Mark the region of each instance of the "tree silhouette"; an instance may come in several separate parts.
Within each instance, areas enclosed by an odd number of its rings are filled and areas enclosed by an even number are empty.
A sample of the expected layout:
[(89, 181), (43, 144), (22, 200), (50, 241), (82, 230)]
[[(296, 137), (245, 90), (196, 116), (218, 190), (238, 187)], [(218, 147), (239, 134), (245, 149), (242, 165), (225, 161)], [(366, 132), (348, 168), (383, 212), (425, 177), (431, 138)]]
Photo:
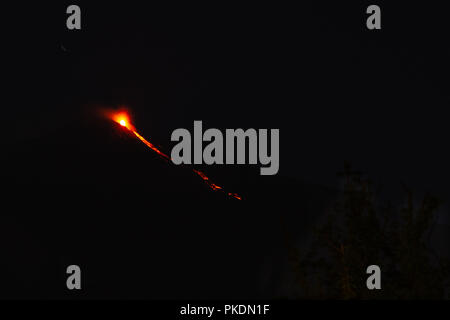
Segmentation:
[[(380, 205), (376, 200), (371, 181), (360, 172), (352, 171), (348, 164), (340, 175), (344, 178), (343, 192), (334, 206), (327, 215), (326, 220), (315, 231), (314, 240), (306, 252), (301, 252), (289, 242), (290, 259), (299, 285), (297, 294), (299, 298), (340, 299), (444, 299), (449, 287), (450, 265), (448, 260), (435, 253), (430, 244), (430, 237), (433, 230), (432, 225), (433, 219), (441, 203), (438, 199), (430, 195), (425, 195), (419, 205), (414, 205), (413, 192), (404, 186), (406, 194), (406, 204), (394, 206), (392, 204)], [(366, 272), (367, 266), (375, 264), (381, 268), (382, 290), (369, 290), (366, 285), (366, 279), (370, 276)]]

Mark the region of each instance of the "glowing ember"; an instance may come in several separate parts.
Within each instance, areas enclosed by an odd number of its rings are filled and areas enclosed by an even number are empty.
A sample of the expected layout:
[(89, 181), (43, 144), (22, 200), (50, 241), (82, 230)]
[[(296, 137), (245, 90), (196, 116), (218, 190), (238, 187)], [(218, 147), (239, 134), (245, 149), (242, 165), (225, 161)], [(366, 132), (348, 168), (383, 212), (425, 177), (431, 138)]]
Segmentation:
[(170, 159), (167, 155), (162, 152), (152, 144), (149, 142), (135, 131), (133, 130), (131, 130), (141, 141), (151, 149), (154, 151), (166, 160), (170, 160)]
[[(128, 115), (124, 112), (120, 112), (111, 116), (111, 118), (122, 126), (126, 128), (132, 132), (136, 137), (144, 143), (144, 144), (155, 152), (165, 160), (168, 161), (172, 159), (162, 152), (155, 146), (140, 135), (130, 123)], [(192, 170), (193, 172), (202, 178), (202, 179), (212, 190), (217, 191), (221, 191), (229, 196), (239, 200), (243, 199), (238, 195), (239, 194), (227, 192), (221, 187), (213, 183), (203, 172), (193, 169)]]
[(124, 127), (132, 131), (135, 130), (135, 129), (131, 123), (131, 119), (126, 111), (114, 112), (108, 111), (104, 111), (105, 116), (111, 119), (119, 124)]

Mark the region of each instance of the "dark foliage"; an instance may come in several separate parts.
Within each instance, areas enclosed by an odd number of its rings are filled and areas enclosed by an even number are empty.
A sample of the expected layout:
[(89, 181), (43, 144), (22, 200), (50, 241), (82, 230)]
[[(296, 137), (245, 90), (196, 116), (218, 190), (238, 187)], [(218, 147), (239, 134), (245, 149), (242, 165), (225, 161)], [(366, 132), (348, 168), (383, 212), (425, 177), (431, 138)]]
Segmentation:
[[(347, 166), (342, 174), (344, 181), (343, 192), (333, 208), (329, 213), (326, 220), (316, 231), (314, 240), (307, 252), (302, 252), (290, 245), (290, 256), (299, 285), (298, 296), (302, 298), (337, 299), (440, 299), (445, 298), (448, 290), (450, 272), (449, 261), (435, 252), (430, 244), (430, 238), (433, 231), (433, 223), (436, 212), (440, 205), (440, 200), (430, 195), (425, 195), (419, 205), (415, 205), (412, 191), (405, 187), (406, 203), (402, 205), (381, 205), (377, 203), (371, 182), (359, 172), (354, 172)], [(366, 280), (369, 276), (366, 272), (367, 267), (374, 264), (381, 268), (382, 290), (367, 290)]]

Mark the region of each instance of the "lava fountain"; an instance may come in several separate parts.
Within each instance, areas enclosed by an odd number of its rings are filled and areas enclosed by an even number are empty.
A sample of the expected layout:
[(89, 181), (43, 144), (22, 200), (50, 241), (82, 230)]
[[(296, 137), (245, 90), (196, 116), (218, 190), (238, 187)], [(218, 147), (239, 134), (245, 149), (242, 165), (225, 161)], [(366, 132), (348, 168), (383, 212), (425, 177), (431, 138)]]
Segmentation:
[[(170, 157), (161, 151), (154, 145), (147, 140), (137, 132), (135, 127), (131, 123), (130, 118), (126, 112), (119, 112), (111, 115), (110, 118), (116, 122), (121, 126), (127, 129), (132, 132), (135, 136), (149, 148), (158, 154), (162, 158), (167, 161), (171, 161)], [(206, 174), (201, 171), (194, 169), (191, 170), (201, 178), (203, 182), (209, 186), (213, 191), (217, 191), (222, 192), (231, 197), (242, 201), (242, 197), (235, 193), (227, 192), (223, 188), (212, 182)]]

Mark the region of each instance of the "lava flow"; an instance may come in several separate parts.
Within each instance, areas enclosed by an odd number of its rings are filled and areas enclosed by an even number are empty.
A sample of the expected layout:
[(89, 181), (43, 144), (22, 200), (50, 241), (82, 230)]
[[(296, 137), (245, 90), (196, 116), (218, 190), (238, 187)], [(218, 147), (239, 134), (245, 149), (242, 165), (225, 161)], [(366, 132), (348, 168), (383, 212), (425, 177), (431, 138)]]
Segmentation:
[[(165, 160), (168, 161), (172, 159), (169, 156), (159, 150), (158, 148), (141, 136), (131, 124), (129, 118), (127, 114), (123, 112), (112, 115), (112, 119), (121, 125), (129, 130), (141, 141), (148, 147), (155, 152)], [(227, 192), (221, 187), (214, 183), (202, 172), (196, 169), (192, 169), (193, 172), (202, 178), (203, 181), (214, 191), (220, 191), (235, 199), (242, 200), (242, 199), (239, 195), (235, 193)]]

